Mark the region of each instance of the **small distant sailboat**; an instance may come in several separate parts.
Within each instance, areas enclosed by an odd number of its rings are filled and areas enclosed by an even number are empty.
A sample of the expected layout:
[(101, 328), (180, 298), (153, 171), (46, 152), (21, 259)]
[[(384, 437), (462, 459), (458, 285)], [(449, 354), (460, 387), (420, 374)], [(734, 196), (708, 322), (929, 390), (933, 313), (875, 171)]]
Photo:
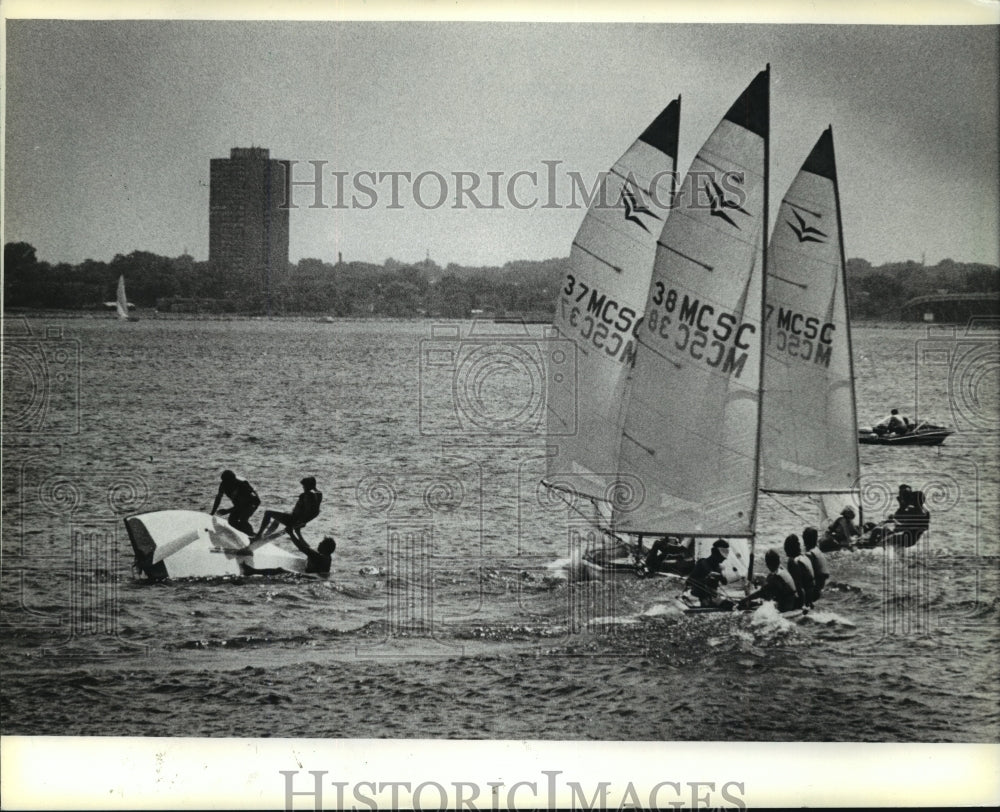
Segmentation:
[(121, 275), (118, 281), (115, 305), (119, 320), (128, 321), (138, 321), (138, 317), (130, 314), (129, 309), (133, 306), (128, 303), (125, 289), (124, 276)]

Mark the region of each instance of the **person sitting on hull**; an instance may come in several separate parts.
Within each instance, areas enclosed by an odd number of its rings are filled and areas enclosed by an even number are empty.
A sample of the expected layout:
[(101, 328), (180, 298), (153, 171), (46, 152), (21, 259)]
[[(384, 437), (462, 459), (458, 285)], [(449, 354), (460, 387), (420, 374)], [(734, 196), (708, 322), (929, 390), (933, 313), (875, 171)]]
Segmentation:
[(689, 574), (694, 565), (693, 554), (693, 538), (682, 543), (677, 537), (664, 536), (656, 540), (652, 546), (644, 561), (644, 569), (647, 574), (653, 574), (659, 572), (666, 572), (682, 575)]
[(807, 557), (802, 554), (800, 541), (797, 535), (791, 534), (784, 540), (784, 550), (787, 556), (787, 569), (794, 582), (796, 595), (795, 608), (811, 608), (815, 585), (815, 578), (811, 563)]
[(739, 608), (744, 609), (750, 607), (752, 601), (758, 598), (775, 602), (778, 612), (786, 612), (794, 609), (798, 606), (796, 587), (794, 580), (787, 570), (781, 567), (780, 554), (773, 549), (766, 552), (764, 559), (769, 572), (762, 587), (748, 595), (739, 602)]
[(319, 515), (322, 495), (316, 488), (316, 477), (308, 476), (299, 481), (303, 489), (296, 502), (291, 513), (287, 513), (269, 510), (265, 512), (259, 529), (251, 541), (257, 541), (280, 526), (284, 526), (287, 534), (298, 547), (298, 542), (306, 544), (300, 530), (309, 522)]
[(879, 435), (900, 435), (908, 433), (913, 428), (913, 424), (908, 417), (899, 414), (899, 410), (893, 407), (890, 414), (877, 423), (872, 428), (873, 432)]
[[(252, 515), (261, 504), (261, 500), (252, 485), (245, 479), (238, 478), (233, 471), (227, 469), (222, 472), (220, 478), (221, 482), (209, 515), (228, 515), (228, 521), (229, 525), (251, 537), (254, 532), (249, 520)], [(233, 506), (219, 511), (219, 506), (224, 495), (231, 500)]]
[(827, 552), (845, 549), (852, 549), (860, 539), (861, 532), (854, 521), (856, 515), (852, 506), (846, 506), (835, 521), (830, 525), (819, 544), (820, 551)]
[(803, 529), (802, 538), (805, 549), (805, 554), (812, 566), (814, 577), (814, 585), (811, 599), (814, 604), (819, 598), (823, 588), (829, 579), (829, 569), (826, 557), (818, 547), (818, 529), (811, 526)]
[(720, 586), (726, 584), (727, 580), (722, 573), (721, 564), (729, 556), (729, 543), (723, 539), (717, 539), (713, 544), (710, 555), (697, 561), (687, 579), (686, 586), (699, 601), (701, 607), (712, 607), (724, 610), (732, 609), (735, 604), (720, 592)]

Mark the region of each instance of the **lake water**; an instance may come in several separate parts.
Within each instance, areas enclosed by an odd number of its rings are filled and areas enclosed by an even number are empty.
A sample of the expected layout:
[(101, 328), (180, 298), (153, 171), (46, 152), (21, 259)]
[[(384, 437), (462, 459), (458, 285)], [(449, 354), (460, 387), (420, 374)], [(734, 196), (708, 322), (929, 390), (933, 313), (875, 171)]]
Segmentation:
[[(932, 526), (919, 545), (902, 554), (875, 550), (831, 555), (833, 585), (813, 613), (794, 622), (768, 612), (692, 618), (676, 610), (677, 583), (665, 578), (574, 582), (560, 565), (587, 540), (587, 525), (537, 485), (544, 471), (545, 438), (539, 426), (540, 327), (518, 328), (455, 322), (241, 320), (217, 321), (36, 318), (6, 320), (3, 459), (2, 680), (0, 699), (4, 734), (161, 736), (790, 741), (996, 742), (1000, 735), (998, 608), (998, 333), (862, 326), (854, 331), (859, 421), (868, 424), (894, 406), (958, 429), (941, 448), (860, 447), (868, 517), (885, 516), (899, 482), (926, 491)], [(339, 544), (330, 581), (252, 578), (150, 585), (134, 581), (123, 515), (162, 508), (209, 510), (223, 467), (249, 477), (268, 508), (290, 509), (304, 475), (315, 475), (325, 496), (321, 515), (306, 531), (313, 544), (330, 532)], [(808, 503), (762, 499), (757, 553), (816, 520)], [(483, 362), (483, 346), (513, 346), (503, 362)]]

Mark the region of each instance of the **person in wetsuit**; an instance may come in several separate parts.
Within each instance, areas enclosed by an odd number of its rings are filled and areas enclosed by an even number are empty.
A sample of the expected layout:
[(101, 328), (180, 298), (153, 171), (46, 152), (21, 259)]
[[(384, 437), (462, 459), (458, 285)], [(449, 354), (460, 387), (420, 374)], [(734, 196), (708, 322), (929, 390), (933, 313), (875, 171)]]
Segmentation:
[(854, 522), (855, 512), (851, 506), (846, 506), (841, 512), (840, 516), (831, 524), (820, 543), (820, 549), (825, 552), (854, 547), (860, 539), (861, 532)]
[(681, 575), (689, 573), (693, 567), (693, 539), (689, 539), (685, 544), (675, 537), (665, 536), (658, 539), (652, 546), (645, 559), (644, 565), (646, 574), (653, 574), (657, 572), (668, 572)]
[(814, 585), (811, 598), (811, 602), (818, 600), (825, 584), (829, 579), (829, 569), (826, 557), (818, 547), (818, 529), (811, 526), (803, 530), (802, 539), (805, 549), (805, 554), (812, 566), (814, 577)]
[(721, 564), (728, 557), (729, 545), (724, 539), (719, 539), (714, 542), (709, 556), (698, 560), (687, 579), (686, 586), (699, 601), (702, 607), (716, 607), (722, 609), (732, 609), (734, 603), (719, 593), (719, 587), (728, 582), (721, 570)]
[(302, 528), (319, 514), (322, 495), (316, 488), (316, 479), (312, 476), (303, 478), (300, 482), (303, 489), (291, 513), (287, 513), (275, 511), (265, 511), (260, 528), (251, 541), (260, 540), (264, 535), (282, 525), (293, 542), (306, 544), (301, 532)]
[(331, 537), (324, 537), (314, 551), (306, 542), (293, 535), (292, 540), (296, 547), (307, 556), (306, 573), (316, 574), (325, 577), (329, 575), (332, 563), (332, 556), (336, 549), (336, 541)]
[(785, 612), (797, 608), (796, 586), (793, 578), (781, 565), (779, 552), (772, 549), (767, 552), (764, 559), (769, 572), (762, 587), (748, 595), (740, 601), (740, 608), (748, 608), (751, 601), (757, 598), (773, 601), (776, 605), (779, 612)]
[(802, 554), (800, 541), (797, 535), (791, 534), (784, 540), (784, 549), (787, 556), (787, 569), (795, 584), (796, 598), (796, 608), (811, 607), (815, 586), (815, 578), (811, 563), (807, 557)]
[[(261, 504), (261, 500), (253, 487), (247, 480), (237, 477), (233, 471), (227, 469), (222, 472), (220, 477), (221, 481), (210, 514), (228, 515), (228, 522), (232, 527), (252, 537), (254, 531), (249, 521), (252, 515)], [(229, 497), (233, 506), (223, 510), (218, 510), (223, 496)]]
[(914, 491), (909, 485), (901, 484), (897, 495), (898, 509), (892, 514), (891, 519), (894, 525), (892, 531), (884, 537), (883, 543), (887, 546), (909, 547), (914, 545), (920, 537), (929, 527), (930, 515), (924, 503), (925, 499), (923, 491)]

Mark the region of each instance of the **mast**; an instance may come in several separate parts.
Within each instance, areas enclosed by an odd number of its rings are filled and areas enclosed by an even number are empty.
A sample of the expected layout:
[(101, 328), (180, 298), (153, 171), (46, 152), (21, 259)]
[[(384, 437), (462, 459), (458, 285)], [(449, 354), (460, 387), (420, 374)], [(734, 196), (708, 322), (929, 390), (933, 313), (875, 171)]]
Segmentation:
[[(769, 90), (770, 66), (767, 62), (764, 73), (767, 77), (768, 93), (765, 102), (766, 107), (767, 131), (764, 141), (764, 180), (763, 225), (761, 233), (763, 266), (764, 270), (761, 281), (759, 353), (759, 403), (756, 428), (757, 464), (754, 469), (754, 494), (760, 494), (761, 448), (763, 430), (764, 400), (764, 366), (766, 355), (764, 334), (766, 329), (766, 321), (768, 250), (769, 241), (767, 237), (770, 228), (769, 213), (770, 119)], [(746, 594), (750, 594), (755, 551), (758, 499), (754, 499), (752, 511), (749, 559), (745, 590)]]
[[(848, 293), (846, 256), (843, 236), (844, 235), (839, 190), (839, 180), (837, 176), (832, 123), (826, 128), (829, 139), (831, 162), (833, 166), (832, 176), (837, 226), (839, 237), (841, 281), (846, 319), (846, 332), (848, 352), (849, 372), (851, 381), (856, 380), (854, 371), (852, 333), (850, 306)], [(851, 424), (856, 427), (858, 423), (856, 404), (856, 396), (850, 398)], [(855, 442), (854, 449), (856, 469), (860, 477), (860, 463), (857, 442)], [(858, 504), (858, 528), (863, 527), (863, 512), (860, 498)], [(916, 424), (916, 413), (913, 420)]]

